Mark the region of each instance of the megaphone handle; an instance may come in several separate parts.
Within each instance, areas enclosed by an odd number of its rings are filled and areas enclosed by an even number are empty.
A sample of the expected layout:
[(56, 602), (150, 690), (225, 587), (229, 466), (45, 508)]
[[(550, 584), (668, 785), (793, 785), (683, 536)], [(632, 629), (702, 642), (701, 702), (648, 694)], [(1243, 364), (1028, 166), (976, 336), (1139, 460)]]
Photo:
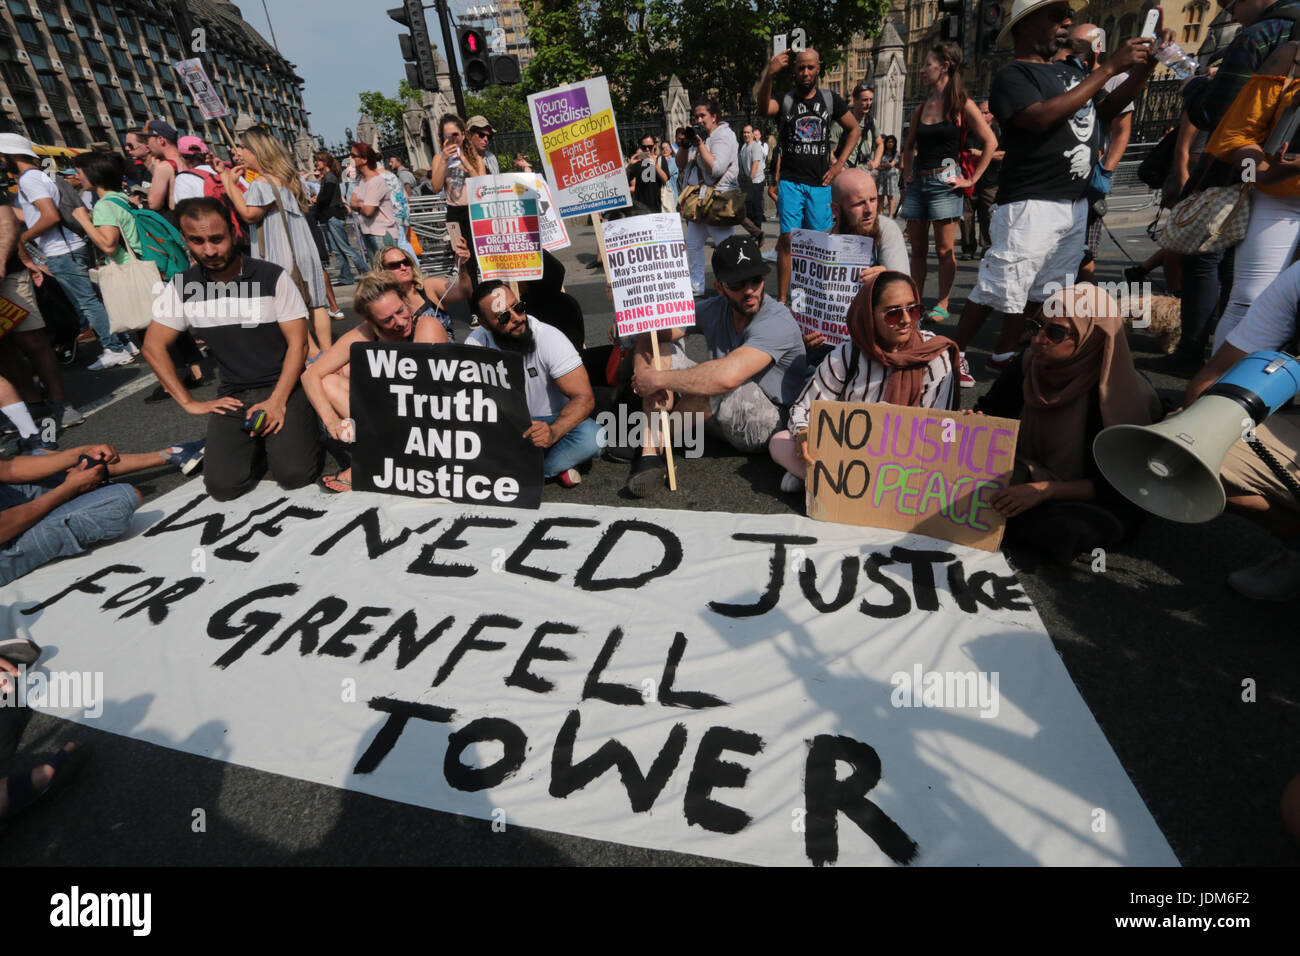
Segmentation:
[(1263, 443), (1256, 438), (1246, 440), (1247, 444), (1255, 453), (1292, 493), (1300, 501), (1300, 483), (1286, 469)]

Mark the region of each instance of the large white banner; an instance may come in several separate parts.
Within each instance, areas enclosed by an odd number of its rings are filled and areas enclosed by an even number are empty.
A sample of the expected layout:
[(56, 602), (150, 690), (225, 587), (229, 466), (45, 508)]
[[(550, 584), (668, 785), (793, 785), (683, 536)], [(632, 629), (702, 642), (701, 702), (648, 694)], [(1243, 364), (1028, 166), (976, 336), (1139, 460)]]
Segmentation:
[(44, 673), (103, 674), (100, 708), (48, 700), (46, 709), (115, 733), (259, 769), (497, 822), (758, 864), (1173, 864), (1177, 862), (1067, 674), (1037, 615), (1002, 557), (924, 538), (796, 518), (550, 505), (529, 514), (366, 494), (287, 493), (265, 484), (237, 502), (216, 504), (194, 482), (142, 508), (131, 538), (31, 574), (5, 589), (4, 624), (46, 646)]

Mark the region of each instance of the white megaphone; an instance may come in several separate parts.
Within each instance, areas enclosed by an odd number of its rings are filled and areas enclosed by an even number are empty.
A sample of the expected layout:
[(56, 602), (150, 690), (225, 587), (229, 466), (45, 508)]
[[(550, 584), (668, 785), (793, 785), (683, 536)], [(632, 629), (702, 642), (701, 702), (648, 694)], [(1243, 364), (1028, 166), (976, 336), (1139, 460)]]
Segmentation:
[(1171, 520), (1192, 523), (1208, 521), (1222, 513), (1227, 499), (1218, 473), (1229, 448), (1300, 391), (1300, 361), (1285, 353), (1259, 350), (1243, 358), (1186, 410), (1151, 426), (1120, 425), (1104, 429), (1094, 440), (1093, 453), (1099, 468), (1110, 484), (1130, 501), (1149, 512)]

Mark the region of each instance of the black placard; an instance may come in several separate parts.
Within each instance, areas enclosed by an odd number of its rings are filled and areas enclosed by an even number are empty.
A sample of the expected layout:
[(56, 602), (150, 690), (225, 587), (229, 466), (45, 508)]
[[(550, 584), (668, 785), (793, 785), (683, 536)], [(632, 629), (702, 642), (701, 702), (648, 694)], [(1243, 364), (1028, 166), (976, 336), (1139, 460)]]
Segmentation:
[(352, 481), (355, 489), (452, 500), (456, 502), (535, 509), (541, 504), (543, 451), (523, 436), (530, 425), (521, 355), (463, 345), (356, 343), (351, 348), (351, 413), (357, 427)]

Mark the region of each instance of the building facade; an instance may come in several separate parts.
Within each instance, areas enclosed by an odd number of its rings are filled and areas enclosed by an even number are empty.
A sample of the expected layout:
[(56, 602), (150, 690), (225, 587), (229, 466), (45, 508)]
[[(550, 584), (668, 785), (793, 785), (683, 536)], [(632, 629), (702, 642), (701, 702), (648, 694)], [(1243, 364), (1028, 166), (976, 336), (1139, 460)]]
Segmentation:
[(214, 146), (226, 142), (216, 121), (206, 122), (171, 63), (198, 56), (230, 113), (225, 125), (233, 131), (236, 117), (264, 125), (289, 148), (311, 130), (302, 99), (302, 79), (291, 64), (243, 19), (238, 7), (223, 0), (41, 0), (0, 0), (0, 130), (19, 133), (39, 144), (84, 148), (102, 142), (121, 149), (126, 133), (153, 118), (165, 120), (183, 134), (193, 133)]

